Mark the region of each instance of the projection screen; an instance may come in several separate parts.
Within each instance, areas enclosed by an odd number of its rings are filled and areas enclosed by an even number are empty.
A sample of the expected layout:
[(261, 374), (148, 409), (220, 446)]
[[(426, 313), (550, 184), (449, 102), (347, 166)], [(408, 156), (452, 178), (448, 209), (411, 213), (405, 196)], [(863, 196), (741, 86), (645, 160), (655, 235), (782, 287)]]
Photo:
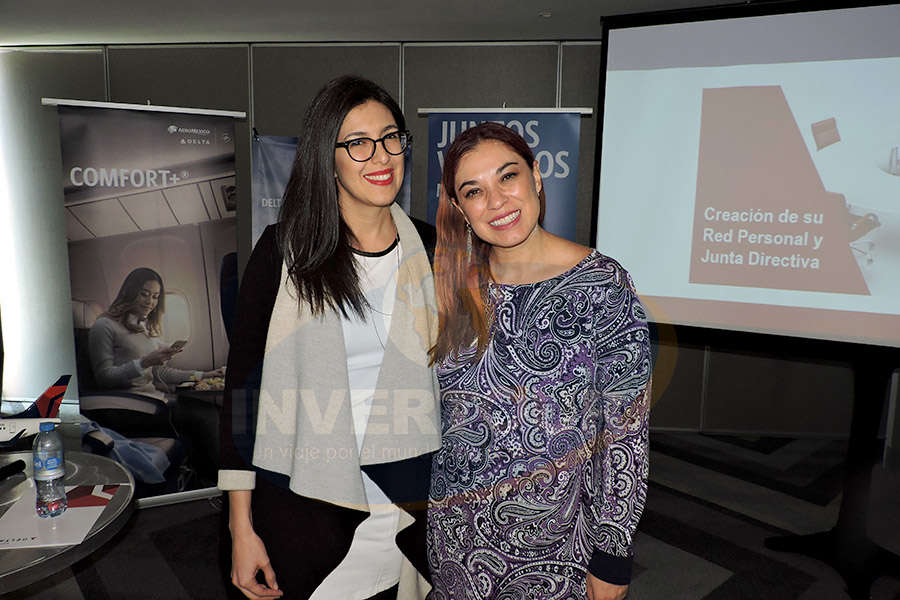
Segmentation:
[(653, 321), (900, 347), (900, 4), (830, 10), (721, 18), (654, 24), (632, 18), (608, 23), (604, 32), (605, 72), (601, 74), (602, 127), (595, 229), (595, 247), (620, 261), (631, 273)]

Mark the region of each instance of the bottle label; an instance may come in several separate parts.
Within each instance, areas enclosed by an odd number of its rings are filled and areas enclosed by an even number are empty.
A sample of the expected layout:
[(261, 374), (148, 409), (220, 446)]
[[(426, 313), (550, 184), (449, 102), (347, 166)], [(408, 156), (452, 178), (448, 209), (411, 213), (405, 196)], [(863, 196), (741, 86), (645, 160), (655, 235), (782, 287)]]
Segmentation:
[(42, 481), (52, 480), (65, 476), (64, 464), (59, 455), (48, 455), (45, 453), (35, 453), (34, 458), (34, 479)]

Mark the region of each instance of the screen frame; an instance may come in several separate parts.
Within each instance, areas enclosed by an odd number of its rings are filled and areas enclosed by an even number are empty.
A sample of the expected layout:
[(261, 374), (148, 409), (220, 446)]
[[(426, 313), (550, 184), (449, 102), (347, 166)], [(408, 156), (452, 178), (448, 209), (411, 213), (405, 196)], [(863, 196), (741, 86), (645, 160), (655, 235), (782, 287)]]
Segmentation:
[[(614, 30), (661, 25), (806, 13), (823, 12), (846, 9), (896, 5), (897, 1), (878, 2), (866, 1), (844, 1), (823, 3), (806, 0), (792, 0), (776, 2), (752, 2), (736, 5), (720, 5), (704, 7), (633, 13), (603, 18), (601, 36), (601, 52), (599, 68), (595, 146), (595, 157), (591, 211), (590, 244), (597, 246), (599, 203), (603, 147), (603, 136), (605, 113), (607, 73), (610, 31)], [(813, 342), (825, 344), (845, 345), (849, 348), (869, 348), (874, 350), (899, 351), (900, 347), (889, 343), (877, 343), (824, 336), (818, 337), (771, 329), (741, 328), (735, 326), (708, 324), (695, 324), (677, 321), (655, 321), (648, 312), (648, 320), (653, 323), (691, 329), (698, 336), (710, 336), (718, 338), (723, 334), (738, 333), (754, 336), (759, 336), (772, 342), (793, 340), (802, 343)]]

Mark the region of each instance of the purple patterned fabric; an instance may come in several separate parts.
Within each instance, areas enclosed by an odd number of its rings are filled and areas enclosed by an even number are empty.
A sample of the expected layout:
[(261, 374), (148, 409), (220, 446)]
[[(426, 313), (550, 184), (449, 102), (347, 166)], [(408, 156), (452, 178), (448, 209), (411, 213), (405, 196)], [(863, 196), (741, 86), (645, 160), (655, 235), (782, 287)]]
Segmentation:
[(622, 266), (595, 251), (567, 272), (537, 284), (490, 286), (496, 316), (486, 352), (473, 363), (474, 346), (438, 364), (442, 417), (442, 447), (434, 457), (428, 521), (428, 555), (434, 583), (432, 599), (584, 599), (587, 564), (598, 577), (596, 565), (630, 565), (632, 538), (646, 498), (650, 355), (645, 313)]

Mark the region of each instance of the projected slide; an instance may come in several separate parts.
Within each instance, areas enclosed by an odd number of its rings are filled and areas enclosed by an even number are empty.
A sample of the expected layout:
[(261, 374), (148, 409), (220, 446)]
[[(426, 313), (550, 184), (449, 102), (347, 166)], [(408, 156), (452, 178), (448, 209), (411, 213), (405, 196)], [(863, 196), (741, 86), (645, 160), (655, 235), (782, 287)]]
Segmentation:
[(900, 6), (612, 30), (609, 34), (596, 247), (621, 261), (630, 270), (655, 321), (900, 346), (900, 76), (900, 42), (894, 52), (880, 44), (869, 56), (860, 56), (858, 38), (853, 52), (838, 59), (825, 21), (845, 35), (855, 32), (846, 19), (879, 20), (887, 10), (900, 22)]
[[(690, 282), (772, 288), (865, 294), (869, 292), (849, 245), (851, 219), (843, 195), (826, 193), (780, 85), (703, 89)], [(833, 143), (839, 138), (831, 118), (828, 141)]]

